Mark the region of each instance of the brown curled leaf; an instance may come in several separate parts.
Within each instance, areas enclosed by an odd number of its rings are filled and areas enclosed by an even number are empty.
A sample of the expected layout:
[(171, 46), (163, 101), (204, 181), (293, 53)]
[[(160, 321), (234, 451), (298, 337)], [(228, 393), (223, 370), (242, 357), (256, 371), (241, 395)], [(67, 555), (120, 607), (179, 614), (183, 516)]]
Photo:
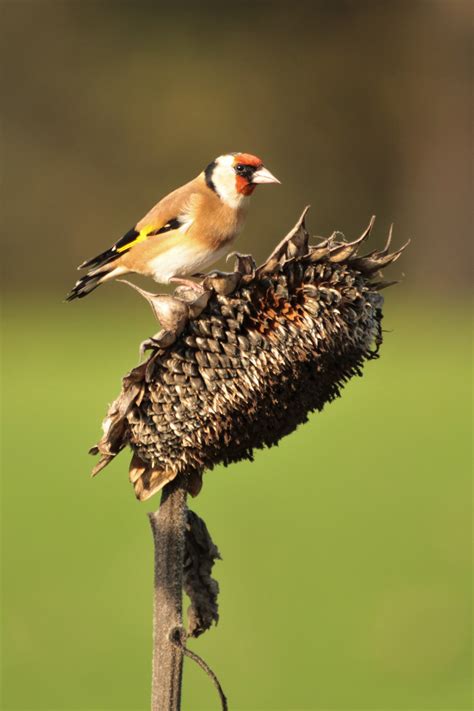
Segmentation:
[(218, 599), (219, 587), (217, 581), (211, 577), (212, 569), (216, 560), (221, 559), (219, 552), (212, 540), (205, 523), (197, 514), (188, 509), (187, 516), (185, 547), (184, 574), (184, 589), (191, 602), (187, 612), (188, 616), (188, 636), (197, 637), (210, 628), (213, 623), (217, 624), (219, 618), (218, 609)]

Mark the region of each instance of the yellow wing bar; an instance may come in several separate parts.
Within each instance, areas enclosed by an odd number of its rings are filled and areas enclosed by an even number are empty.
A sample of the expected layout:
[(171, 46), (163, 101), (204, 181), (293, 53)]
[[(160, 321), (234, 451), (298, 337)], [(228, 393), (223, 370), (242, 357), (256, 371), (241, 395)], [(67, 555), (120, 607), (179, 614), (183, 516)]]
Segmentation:
[(120, 253), (127, 251), (135, 245), (146, 240), (154, 228), (152, 225), (147, 225), (139, 231), (133, 229), (128, 232), (117, 242), (115, 246), (115, 252)]
[(146, 225), (138, 231), (134, 229), (130, 230), (115, 244), (113, 250), (117, 253), (121, 253), (127, 251), (137, 244), (144, 241), (149, 237), (164, 233), (174, 229), (178, 229), (181, 224), (179, 218), (173, 218), (164, 225), (158, 228), (152, 225)]

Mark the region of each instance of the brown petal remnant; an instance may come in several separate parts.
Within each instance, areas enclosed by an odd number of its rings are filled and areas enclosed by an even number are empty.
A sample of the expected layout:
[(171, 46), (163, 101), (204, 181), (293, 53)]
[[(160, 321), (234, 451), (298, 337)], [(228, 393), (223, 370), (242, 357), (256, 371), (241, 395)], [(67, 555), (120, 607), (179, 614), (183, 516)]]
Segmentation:
[(389, 284), (383, 280), (381, 270), (399, 258), (404, 248), (389, 254), (390, 238), (385, 249), (362, 256), (357, 253), (373, 228), (374, 217), (360, 238), (351, 243), (339, 240), (340, 232), (311, 247), (304, 220), (306, 209), (297, 224), (258, 269), (250, 255), (237, 255), (234, 273), (211, 272), (202, 281), (202, 294), (179, 286), (173, 296), (144, 294), (165, 330), (143, 344), (151, 355), (124, 378), (121, 393), (110, 408), (103, 426), (104, 436), (91, 453), (102, 455), (92, 474), (99, 471), (128, 444), (134, 451), (129, 475), (139, 500), (147, 499), (180, 474), (189, 492), (195, 496), (201, 489), (203, 471), (219, 463), (228, 464), (252, 456), (253, 449), (273, 445), (307, 419), (309, 413), (332, 401), (352, 376), (361, 375), (364, 362), (376, 357), (382, 341), (381, 325), (383, 298), (378, 291)]

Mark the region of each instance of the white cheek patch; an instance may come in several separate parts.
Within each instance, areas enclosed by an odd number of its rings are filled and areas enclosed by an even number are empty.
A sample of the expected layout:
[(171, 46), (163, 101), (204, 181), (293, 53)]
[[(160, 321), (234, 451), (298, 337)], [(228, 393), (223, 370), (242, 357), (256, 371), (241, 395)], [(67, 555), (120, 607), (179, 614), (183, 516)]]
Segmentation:
[(218, 157), (212, 176), (212, 180), (219, 196), (224, 203), (235, 209), (239, 207), (246, 197), (238, 192), (236, 186), (236, 176), (233, 165), (234, 163), (234, 156), (230, 155), (227, 155)]

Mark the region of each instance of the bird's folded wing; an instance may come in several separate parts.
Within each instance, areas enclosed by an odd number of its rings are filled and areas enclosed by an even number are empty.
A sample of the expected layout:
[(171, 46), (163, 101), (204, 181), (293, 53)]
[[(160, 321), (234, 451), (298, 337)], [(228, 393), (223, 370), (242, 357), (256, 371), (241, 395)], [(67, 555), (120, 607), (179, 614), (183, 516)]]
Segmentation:
[(164, 224), (160, 226), (148, 224), (139, 229), (135, 228), (131, 229), (109, 249), (93, 258), (85, 261), (79, 267), (79, 269), (90, 268), (98, 268), (115, 260), (136, 245), (154, 236), (178, 229), (181, 224), (180, 217), (173, 217)]
[(184, 230), (189, 223), (189, 209), (196, 196), (196, 187), (192, 181), (171, 193), (159, 202), (131, 229), (109, 249), (95, 257), (84, 262), (78, 268), (98, 268), (116, 259), (124, 253), (128, 251), (137, 244), (157, 235), (163, 234), (172, 230), (176, 230), (183, 226)]
[(135, 228), (128, 231), (112, 248), (116, 253), (122, 253), (131, 249), (134, 245), (154, 236), (173, 230), (179, 229), (182, 223), (180, 216), (175, 216), (168, 220), (165, 224), (158, 226), (151, 224), (146, 225), (139, 230)]

